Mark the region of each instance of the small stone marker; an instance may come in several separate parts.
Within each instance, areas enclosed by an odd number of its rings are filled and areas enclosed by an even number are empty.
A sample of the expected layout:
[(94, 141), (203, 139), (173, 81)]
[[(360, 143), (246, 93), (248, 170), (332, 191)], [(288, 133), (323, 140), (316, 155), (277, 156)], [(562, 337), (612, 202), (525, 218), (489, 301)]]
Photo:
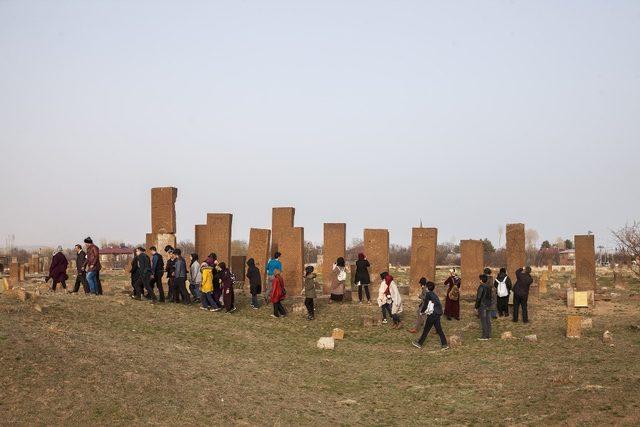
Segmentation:
[(544, 294), (548, 293), (547, 292), (548, 273), (547, 271), (543, 271), (541, 275), (539, 286), (539, 293)]
[(574, 292), (573, 288), (567, 288), (566, 293), (567, 291), (567, 307), (573, 308), (574, 306)]
[(610, 346), (614, 347), (614, 343), (613, 336), (610, 331), (606, 330), (608, 331), (605, 331), (602, 338), (604, 343), (609, 345)]
[(587, 291), (575, 291), (573, 294), (574, 303), (573, 306), (577, 308), (584, 307), (589, 307), (589, 294), (591, 294)]
[(511, 331), (506, 331), (501, 334), (501, 339), (504, 340), (511, 340), (515, 339)]
[(535, 334), (531, 334), (533, 335), (528, 335), (524, 337), (525, 339), (526, 340), (532, 342), (537, 342), (537, 335)]
[(332, 332), (332, 338), (335, 340), (343, 340), (344, 338), (344, 330), (339, 328), (334, 328)]
[(566, 338), (581, 338), (581, 326), (582, 320), (581, 316), (577, 315), (567, 315), (567, 323)]
[(322, 349), (329, 349), (333, 350), (335, 345), (335, 342), (333, 337), (322, 337), (318, 340), (317, 344), (317, 348)]

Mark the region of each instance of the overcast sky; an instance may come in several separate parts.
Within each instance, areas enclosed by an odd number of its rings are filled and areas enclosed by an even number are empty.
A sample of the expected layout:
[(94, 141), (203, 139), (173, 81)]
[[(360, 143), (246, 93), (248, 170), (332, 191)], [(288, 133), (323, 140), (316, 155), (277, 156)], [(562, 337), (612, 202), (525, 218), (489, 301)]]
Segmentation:
[(178, 238), (193, 240), (194, 224), (204, 222), (207, 212), (232, 212), (234, 238), (247, 239), (249, 227), (270, 227), (272, 206), (296, 206), (296, 225), (305, 227), (306, 239), (321, 243), (323, 222), (347, 222), (348, 238), (361, 237), (364, 227), (389, 228), (392, 243), (408, 244), (412, 225), (436, 226), (441, 241), (488, 237), (497, 243), (499, 225), (521, 221), (548, 240), (594, 231), (598, 244), (610, 245), (609, 230), (640, 217), (640, 2), (636, 1), (262, 1), (5, 1), (0, 1), (0, 238), (14, 233), (16, 245), (74, 244), (86, 236), (139, 243), (150, 229), (150, 187), (178, 186)]

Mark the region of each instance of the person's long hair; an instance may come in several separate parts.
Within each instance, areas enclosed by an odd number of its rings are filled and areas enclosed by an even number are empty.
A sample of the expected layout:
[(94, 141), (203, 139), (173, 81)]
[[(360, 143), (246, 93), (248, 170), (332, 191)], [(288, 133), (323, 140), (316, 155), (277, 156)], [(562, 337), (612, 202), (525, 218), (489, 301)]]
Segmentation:
[(194, 262), (198, 261), (198, 254), (196, 253), (192, 253), (191, 255), (191, 259), (190, 266), (193, 265)]

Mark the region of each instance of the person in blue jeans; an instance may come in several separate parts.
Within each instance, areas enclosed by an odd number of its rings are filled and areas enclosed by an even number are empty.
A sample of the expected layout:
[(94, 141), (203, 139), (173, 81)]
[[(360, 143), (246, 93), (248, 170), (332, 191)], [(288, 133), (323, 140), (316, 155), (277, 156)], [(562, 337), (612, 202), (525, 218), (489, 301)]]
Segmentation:
[[(421, 349), (432, 327), (434, 327), (439, 336), (441, 344), (441, 348), (444, 350), (448, 349), (447, 340), (441, 326), (441, 317), (443, 313), (443, 308), (438, 296), (433, 292), (435, 288), (435, 283), (428, 281), (426, 285), (427, 291), (420, 307), (419, 313), (427, 316), (422, 334), (418, 341), (412, 343), (413, 346)], [(426, 281), (426, 278), (421, 278), (420, 282)]]
[(277, 268), (277, 270), (282, 271), (282, 264), (280, 260), (281, 253), (276, 251), (273, 257), (268, 262), (266, 266), (267, 279), (265, 293), (264, 297), (267, 304), (270, 302), (273, 281), (274, 279), (274, 272)]
[(485, 273), (479, 276), (481, 282), (477, 290), (475, 307), (478, 311), (480, 319), (482, 331), (482, 336), (478, 340), (489, 340), (491, 337), (491, 315), (492, 295), (489, 282), (489, 278)]

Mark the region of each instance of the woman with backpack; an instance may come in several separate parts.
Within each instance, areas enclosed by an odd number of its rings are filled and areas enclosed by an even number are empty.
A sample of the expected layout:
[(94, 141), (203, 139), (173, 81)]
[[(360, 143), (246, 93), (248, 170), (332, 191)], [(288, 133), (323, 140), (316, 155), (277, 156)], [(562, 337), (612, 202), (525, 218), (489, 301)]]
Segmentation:
[(455, 317), (456, 320), (460, 320), (460, 302), (459, 304), (461, 279), (456, 275), (456, 271), (453, 267), (450, 271), (450, 277), (443, 284), (448, 287), (447, 289), (444, 313), (448, 321)]
[(226, 313), (231, 313), (237, 310), (234, 304), (234, 283), (235, 279), (234, 277), (223, 261), (219, 265), (220, 271), (219, 276), (222, 287), (223, 299), (224, 308)]
[(370, 264), (366, 257), (364, 253), (358, 253), (358, 259), (356, 262), (356, 270), (354, 279), (354, 283), (358, 289), (358, 294), (359, 304), (362, 304), (363, 296), (363, 287), (365, 293), (368, 304), (371, 304), (371, 300), (369, 286), (371, 282), (370, 277), (369, 270)]
[(332, 278), (330, 292), (330, 296), (329, 303), (332, 303), (334, 301), (338, 302), (342, 302), (344, 298), (345, 287), (345, 283), (347, 276), (345, 261), (343, 257), (339, 257), (333, 267), (332, 272)]
[(507, 276), (506, 268), (501, 268), (495, 280), (494, 285), (496, 289), (497, 297), (497, 308), (499, 317), (509, 317), (509, 305), (508, 307), (509, 296), (512, 289), (512, 282), (508, 275)]

